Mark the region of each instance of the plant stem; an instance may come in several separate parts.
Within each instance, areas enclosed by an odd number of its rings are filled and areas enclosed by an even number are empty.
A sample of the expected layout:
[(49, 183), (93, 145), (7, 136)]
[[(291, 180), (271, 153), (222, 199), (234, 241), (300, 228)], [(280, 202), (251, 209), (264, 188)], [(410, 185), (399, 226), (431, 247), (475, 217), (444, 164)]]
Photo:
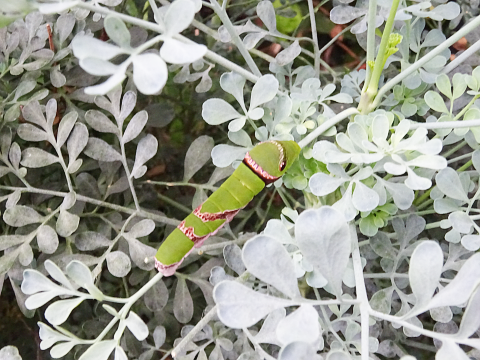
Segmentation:
[(320, 63), (320, 55), (318, 41), (316, 24), (315, 17), (315, 11), (313, 6), (313, 2), (312, 0), (308, 0), (308, 5), (310, 20), (312, 36), (314, 52), (314, 68), (316, 76), (317, 77), (319, 77)]
[(365, 92), (367, 89), (371, 78), (372, 70), (368, 64), (370, 61), (374, 61), (375, 57), (375, 40), (376, 20), (377, 0), (369, 0), (369, 9), (368, 22), (367, 37), (366, 68), (366, 75), (362, 92)]
[(480, 14), (463, 27), (457, 32), (425, 55), (417, 61), (409, 66), (396, 76), (385, 84), (378, 92), (372, 105), (372, 109), (377, 108), (381, 101), (381, 98), (397, 84), (401, 82), (415, 71), (419, 69), (424, 65), (460, 39), (472, 31), (478, 26), (480, 25)]
[(220, 19), (226, 28), (230, 35), (233, 41), (242, 55), (250, 69), (256, 77), (261, 77), (262, 75), (256, 64), (237, 33), (234, 27), (224, 9), (220, 6), (216, 0), (210, 0), (211, 3), (216, 14)]
[(351, 240), (353, 265), (355, 276), (357, 299), (360, 300), (361, 330), (361, 360), (369, 360), (369, 314), (370, 308), (363, 275), (363, 268), (361, 260), (356, 227), (354, 222), (350, 222), (349, 227)]
[[(81, 201), (104, 207), (121, 212), (129, 214), (136, 213), (140, 217), (144, 218), (149, 219), (170, 225), (177, 226), (180, 222), (180, 221), (163, 216), (143, 210), (138, 211), (134, 209), (118, 205), (91, 198), (83, 195), (77, 194), (76, 197), (77, 201)], [(60, 192), (30, 187), (26, 188), (17, 187), (0, 185), (0, 189), (6, 190), (10, 190), (14, 191), (18, 190), (22, 192), (32, 193), (36, 193), (54, 196), (63, 197), (67, 196), (69, 193), (64, 192)]]
[(339, 122), (350, 116), (355, 114), (359, 114), (358, 110), (354, 108), (348, 108), (323, 123), (304, 138), (297, 144), (302, 148), (306, 146), (311, 142), (330, 128), (335, 125)]

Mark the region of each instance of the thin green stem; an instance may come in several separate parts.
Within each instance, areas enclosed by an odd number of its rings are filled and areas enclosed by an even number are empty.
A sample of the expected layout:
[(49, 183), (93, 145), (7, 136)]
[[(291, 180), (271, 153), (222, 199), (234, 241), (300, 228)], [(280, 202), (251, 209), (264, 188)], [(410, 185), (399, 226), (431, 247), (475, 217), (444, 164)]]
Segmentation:
[(374, 110), (380, 104), (382, 97), (396, 85), (405, 79), (435, 57), (480, 25), (480, 16), (477, 16), (453, 35), (429, 52), (416, 62), (404, 69), (396, 76), (385, 84), (378, 92), (372, 105)]
[(377, 0), (370, 0), (369, 3), (368, 24), (367, 35), (367, 51), (366, 60), (367, 64), (366, 69), (366, 75), (362, 92), (365, 92), (367, 89), (371, 78), (372, 70), (368, 64), (369, 62), (374, 61), (375, 57), (375, 40), (376, 20)]
[(154, 185), (157, 185), (170, 187), (179, 186), (185, 186), (192, 187), (197, 189), (201, 189), (215, 191), (219, 188), (217, 187), (206, 184), (197, 184), (185, 182), (172, 182), (154, 181), (148, 180), (143, 183)]

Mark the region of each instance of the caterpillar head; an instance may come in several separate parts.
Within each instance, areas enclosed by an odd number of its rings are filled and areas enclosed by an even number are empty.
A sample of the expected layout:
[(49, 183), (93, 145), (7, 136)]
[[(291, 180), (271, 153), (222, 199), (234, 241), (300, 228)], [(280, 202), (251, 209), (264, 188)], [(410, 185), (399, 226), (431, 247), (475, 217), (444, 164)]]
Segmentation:
[(266, 141), (255, 146), (245, 157), (244, 162), (260, 177), (267, 183), (272, 182), (284, 175), (284, 174), (297, 158), (301, 149), (295, 141)]

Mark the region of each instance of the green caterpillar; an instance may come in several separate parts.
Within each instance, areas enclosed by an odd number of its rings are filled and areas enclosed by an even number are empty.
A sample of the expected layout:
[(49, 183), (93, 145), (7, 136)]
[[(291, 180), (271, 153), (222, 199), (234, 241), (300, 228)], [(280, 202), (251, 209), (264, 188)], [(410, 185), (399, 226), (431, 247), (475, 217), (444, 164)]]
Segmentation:
[(216, 234), (221, 227), (232, 220), (234, 216), (252, 200), (265, 186), (281, 177), (297, 158), (301, 149), (295, 141), (268, 141), (259, 144), (246, 154), (244, 160), (227, 180), (202, 204), (183, 220), (161, 245), (155, 257), (155, 268), (166, 276), (172, 276), (183, 260), (195, 248), (199, 248), (209, 236)]

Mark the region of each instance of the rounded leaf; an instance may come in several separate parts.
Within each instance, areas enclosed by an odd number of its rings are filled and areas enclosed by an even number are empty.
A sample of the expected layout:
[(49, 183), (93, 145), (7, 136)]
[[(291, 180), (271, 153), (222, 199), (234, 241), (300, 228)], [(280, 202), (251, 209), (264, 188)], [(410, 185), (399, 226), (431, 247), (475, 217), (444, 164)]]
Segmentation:
[(153, 53), (139, 54), (133, 58), (133, 79), (139, 91), (147, 95), (156, 94), (164, 87), (168, 78), (168, 71), (167, 66), (160, 56)]
[(79, 297), (77, 298), (56, 301), (47, 307), (45, 313), (45, 317), (51, 324), (55, 325), (59, 325), (65, 322), (68, 318), (73, 309), (77, 307), (85, 298)]
[(121, 251), (113, 251), (106, 256), (107, 266), (108, 270), (112, 275), (120, 278), (126, 276), (130, 272), (131, 268), (131, 264), (130, 259), (126, 254)]

